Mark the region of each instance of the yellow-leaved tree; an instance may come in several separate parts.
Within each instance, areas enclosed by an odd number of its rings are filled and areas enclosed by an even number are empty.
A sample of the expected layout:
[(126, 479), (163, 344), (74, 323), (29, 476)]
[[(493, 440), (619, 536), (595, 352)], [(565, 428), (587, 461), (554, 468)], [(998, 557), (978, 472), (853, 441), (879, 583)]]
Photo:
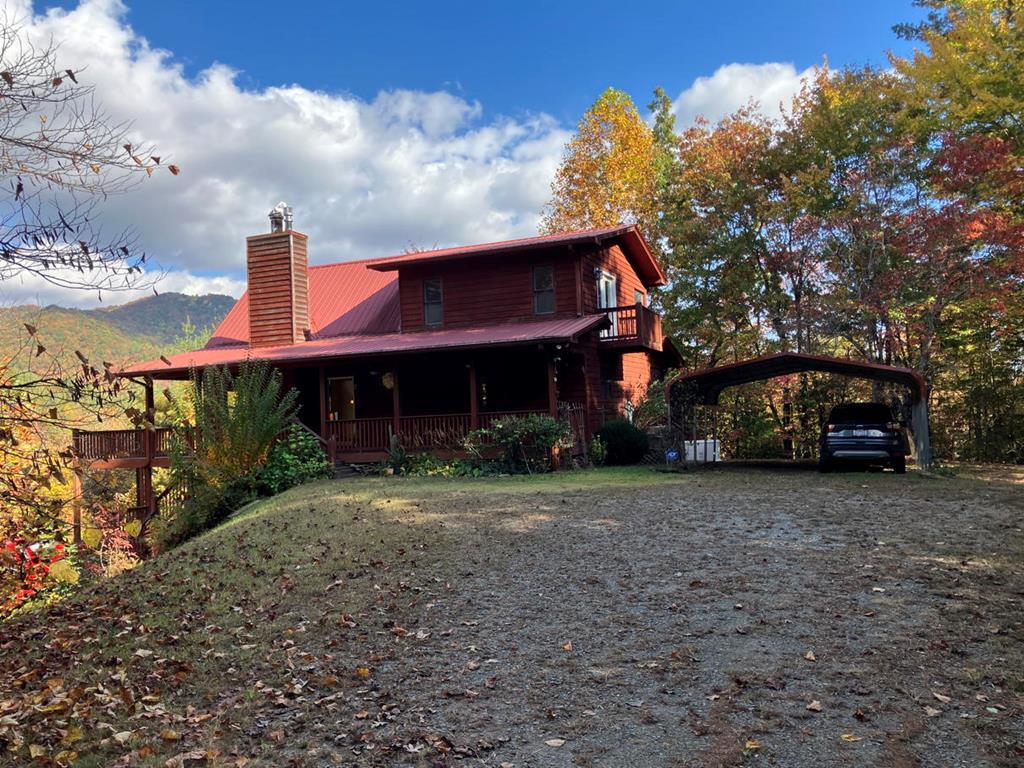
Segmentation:
[(541, 230), (549, 233), (636, 223), (651, 244), (655, 243), (657, 166), (654, 136), (627, 94), (609, 87), (580, 119), (576, 133), (567, 145), (565, 156), (552, 184), (552, 198), (544, 209)]

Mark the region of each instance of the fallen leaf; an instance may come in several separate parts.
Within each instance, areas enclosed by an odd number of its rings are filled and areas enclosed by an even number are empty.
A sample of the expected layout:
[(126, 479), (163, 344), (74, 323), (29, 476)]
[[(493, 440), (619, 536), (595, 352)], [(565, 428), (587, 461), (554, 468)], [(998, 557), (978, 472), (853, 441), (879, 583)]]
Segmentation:
[(162, 739), (166, 741), (177, 741), (181, 738), (180, 734), (176, 731), (172, 729), (165, 729), (160, 734)]
[(932, 691), (932, 694), (935, 699), (942, 703), (947, 704), (951, 701), (951, 697), (944, 695), (934, 691)]
[(29, 744), (29, 753), (31, 758), (35, 759), (46, 755), (46, 748), (40, 745), (36, 744)]
[(856, 742), (861, 740), (863, 738), (850, 733), (846, 733), (839, 736), (843, 742)]
[(813, 651), (809, 651), (804, 654), (805, 659), (812, 662), (816, 662), (816, 657)]
[(940, 710), (927, 705), (923, 708), (925, 712), (928, 717), (934, 717), (939, 716), (943, 712)]
[(276, 730), (268, 732), (268, 738), (273, 741), (278, 743), (283, 742), (285, 735), (283, 728), (282, 730)]
[(547, 739), (544, 743), (548, 746), (557, 748), (562, 746), (567, 742), (563, 739), (557, 738), (552, 739)]
[(356, 667), (355, 673), (357, 677), (364, 679), (368, 678), (370, 675), (370, 669), (364, 666)]
[(813, 700), (805, 707), (808, 711), (817, 712), (822, 712), (822, 707), (821, 702), (817, 700)]
[(573, 645), (571, 640), (567, 642), (562, 646), (563, 651), (570, 652), (573, 650)]
[(745, 743), (745, 749), (753, 751), (759, 750), (764, 746), (759, 740), (753, 739), (748, 739)]

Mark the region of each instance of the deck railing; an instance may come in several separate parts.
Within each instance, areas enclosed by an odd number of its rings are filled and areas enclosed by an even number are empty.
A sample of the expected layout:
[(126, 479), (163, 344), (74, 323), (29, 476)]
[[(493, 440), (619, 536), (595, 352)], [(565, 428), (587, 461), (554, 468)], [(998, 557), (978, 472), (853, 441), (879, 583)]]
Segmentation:
[[(94, 461), (121, 459), (145, 459), (147, 455), (146, 446), (147, 430), (138, 428), (110, 430), (72, 430), (72, 452), (79, 460)], [(177, 429), (169, 427), (158, 427), (153, 430), (154, 448), (153, 457), (158, 458), (168, 458), (171, 454), (176, 440), (183, 434), (191, 446), (193, 437), (191, 431), (183, 433)]]
[(661, 316), (649, 308), (640, 304), (612, 308), (607, 310), (611, 325), (600, 333), (600, 339), (604, 342), (634, 342), (649, 348), (660, 350), (662, 341)]

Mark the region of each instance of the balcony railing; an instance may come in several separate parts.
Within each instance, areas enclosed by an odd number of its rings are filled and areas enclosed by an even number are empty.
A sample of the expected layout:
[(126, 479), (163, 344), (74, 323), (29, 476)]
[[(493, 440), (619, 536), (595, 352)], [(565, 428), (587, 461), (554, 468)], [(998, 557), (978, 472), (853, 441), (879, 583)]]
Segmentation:
[(607, 311), (611, 326), (601, 331), (600, 338), (603, 343), (627, 347), (641, 347), (661, 352), (662, 344), (661, 316), (649, 308), (640, 304), (612, 308)]

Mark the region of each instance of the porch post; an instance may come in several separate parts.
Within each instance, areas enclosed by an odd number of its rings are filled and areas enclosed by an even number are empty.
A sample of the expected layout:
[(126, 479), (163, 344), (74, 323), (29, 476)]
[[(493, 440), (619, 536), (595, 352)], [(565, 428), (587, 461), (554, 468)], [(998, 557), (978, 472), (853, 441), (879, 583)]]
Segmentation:
[(557, 393), (557, 374), (555, 361), (553, 357), (549, 356), (547, 360), (548, 396), (549, 415), (554, 418), (558, 416)]
[(327, 409), (327, 395), (325, 369), (323, 365), (318, 367), (319, 389), (320, 434), (327, 446), (328, 458), (334, 464), (336, 447), (332, 436), (328, 434)]
[(401, 417), (400, 402), (399, 379), (397, 365), (391, 370), (393, 383), (392, 390), (393, 420), (393, 434), (397, 436), (400, 435), (400, 423)]
[(82, 490), (81, 472), (79, 461), (76, 457), (73, 464), (73, 499), (72, 503), (73, 519), (72, 525), (73, 543), (77, 545), (81, 543), (81, 524)]
[(468, 365), (469, 373), (470, 422), (470, 430), (476, 430), (479, 426), (479, 419), (477, 387), (477, 377), (475, 361), (471, 359)]
[(145, 465), (141, 477), (144, 481), (145, 493), (146, 519), (152, 519), (156, 514), (156, 500), (153, 485), (153, 463), (156, 450), (154, 384), (152, 376), (145, 376), (145, 428), (146, 432), (144, 437), (145, 449)]

